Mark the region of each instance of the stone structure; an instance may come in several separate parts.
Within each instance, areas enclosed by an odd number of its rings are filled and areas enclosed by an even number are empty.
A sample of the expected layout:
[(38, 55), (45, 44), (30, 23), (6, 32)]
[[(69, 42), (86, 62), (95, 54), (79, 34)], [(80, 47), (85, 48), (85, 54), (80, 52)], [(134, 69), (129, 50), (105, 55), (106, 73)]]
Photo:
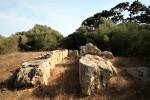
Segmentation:
[(99, 49), (91, 43), (86, 44), (85, 46), (81, 46), (80, 49), (80, 56), (84, 56), (86, 54), (98, 55), (99, 57), (101, 54), (101, 50)]
[(46, 59), (50, 58), (50, 53), (47, 53), (45, 54), (34, 58), (35, 60)]
[(79, 55), (79, 54), (78, 50), (69, 50), (68, 55), (70, 57), (78, 57)]
[(38, 60), (35, 60), (23, 63), (21, 68), (19, 68), (14, 76), (15, 76), (15, 86), (20, 86), (37, 85), (41, 84), (43, 85), (47, 85), (48, 83), (48, 79), (50, 76), (50, 72), (55, 66), (55, 64), (57, 64), (61, 62), (62, 60), (68, 56), (68, 50), (56, 50), (52, 51), (47, 54), (40, 57), (35, 58)]
[(107, 87), (107, 83), (110, 78), (114, 73), (113, 70), (113, 66), (109, 60), (106, 60), (98, 56), (94, 55), (87, 54), (87, 55), (81, 57), (81, 59), (79, 61), (79, 78), (82, 91), (82, 93), (86, 95), (90, 95), (93, 92), (98, 91), (103, 87)]
[(113, 54), (109, 51), (102, 51), (101, 54), (101, 56), (109, 59), (113, 59), (114, 58)]
[[(79, 57), (78, 50), (57, 50), (51, 51), (47, 53), (44, 55), (36, 57), (35, 58), (33, 61), (30, 61), (23, 63), (21, 68), (17, 69), (13, 76), (14, 76), (13, 79), (16, 87), (34, 85), (32, 86), (43, 85), (47, 85), (48, 83), (48, 78), (49, 80), (51, 70), (55, 67), (55, 65), (60, 63), (67, 57), (73, 58), (77, 58), (78, 61), (79, 59), (79, 76), (80, 84), (82, 91), (82, 93), (86, 95), (90, 95), (92, 92), (100, 90), (103, 87), (107, 87), (108, 81), (111, 76), (115, 73), (117, 72), (113, 65), (112, 64), (108, 59), (105, 59), (105, 57), (108, 58), (113, 58), (113, 57), (112, 53), (108, 52), (105, 52), (101, 53), (101, 49), (100, 51), (97, 47), (90, 43), (80, 47), (80, 55)], [(106, 56), (103, 58), (101, 57)]]

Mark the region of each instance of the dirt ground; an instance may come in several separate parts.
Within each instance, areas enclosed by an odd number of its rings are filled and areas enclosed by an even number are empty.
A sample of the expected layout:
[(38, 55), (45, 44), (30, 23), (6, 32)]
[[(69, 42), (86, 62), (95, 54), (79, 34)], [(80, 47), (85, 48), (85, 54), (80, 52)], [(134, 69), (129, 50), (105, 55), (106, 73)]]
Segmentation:
[[(5, 89), (2, 91), (0, 91), (0, 100), (150, 100), (150, 94), (149, 96), (150, 90), (150, 85), (147, 84), (139, 81), (134, 80), (127, 75), (125, 71), (126, 67), (130, 67), (149, 66), (149, 62), (146, 62), (141, 59), (134, 58), (120, 57), (115, 57), (114, 61), (113, 59), (112, 61), (115, 67), (119, 70), (119, 74), (111, 78), (110, 81), (111, 87), (101, 91), (102, 92), (98, 94), (94, 94), (90, 96), (83, 96), (81, 92), (79, 81), (78, 62), (76, 59), (72, 58), (67, 58), (62, 62), (61, 63), (56, 65), (56, 66), (51, 73), (51, 77), (49, 78), (49, 82), (48, 86), (44, 86), (36, 88), (32, 87), (27, 89), (21, 89), (17, 90), (17, 89), (13, 90)], [(23, 62), (28, 61), (32, 59), (37, 56), (42, 54), (42, 52), (29, 52), (27, 53), (16, 53), (4, 55), (0, 55), (0, 82), (1, 82), (7, 79)]]

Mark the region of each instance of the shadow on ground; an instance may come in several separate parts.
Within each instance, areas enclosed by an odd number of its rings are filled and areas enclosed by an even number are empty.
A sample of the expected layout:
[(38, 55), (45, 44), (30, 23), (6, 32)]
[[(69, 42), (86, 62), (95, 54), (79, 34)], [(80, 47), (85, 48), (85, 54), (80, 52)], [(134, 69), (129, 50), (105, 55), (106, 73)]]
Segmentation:
[(38, 98), (43, 98), (47, 97), (49, 98), (53, 98), (63, 95), (64, 97), (64, 95), (68, 96), (70, 95), (74, 97), (80, 97), (81, 92), (80, 88), (79, 79), (78, 62), (76, 61), (77, 62), (62, 64), (60, 64), (55, 67), (51, 74), (52, 77), (48, 80), (50, 80), (50, 82), (48, 86), (44, 86), (36, 88), (33, 92), (33, 95), (37, 97)]

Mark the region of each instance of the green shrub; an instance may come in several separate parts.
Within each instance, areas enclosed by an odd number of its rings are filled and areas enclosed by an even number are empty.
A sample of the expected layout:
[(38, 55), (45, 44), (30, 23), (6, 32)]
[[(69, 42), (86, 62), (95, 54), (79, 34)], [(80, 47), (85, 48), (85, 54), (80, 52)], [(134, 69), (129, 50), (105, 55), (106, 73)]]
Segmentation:
[(75, 50), (73, 49), (79, 50), (80, 46), (85, 45), (87, 41), (85, 36), (83, 35), (85, 34), (78, 33), (74, 33), (65, 38), (61, 40), (59, 45), (57, 46), (60, 47), (72, 50)]
[(9, 38), (1, 37), (0, 42), (0, 54), (10, 53), (13, 52), (18, 51), (18, 40), (16, 36), (12, 35), (13, 36), (7, 37)]
[(147, 57), (149, 56), (150, 58), (150, 31), (146, 30), (144, 30), (143, 30), (141, 35), (140, 33), (140, 38), (139, 43), (140, 41), (140, 45), (138, 45), (138, 47), (139, 55), (142, 56), (140, 55)]
[(19, 45), (19, 47), (21, 51), (40, 51), (51, 50), (55, 48), (59, 40), (63, 38), (63, 37), (58, 31), (51, 29), (51, 28), (44, 25), (35, 25), (33, 28), (28, 31), (24, 32), (17, 32), (16, 35), (18, 36), (19, 40), (18, 39)]
[(51, 50), (55, 48), (59, 40), (60, 41), (63, 37), (58, 31), (51, 29), (51, 28), (44, 25), (35, 25), (33, 28), (28, 31), (24, 32), (20, 32), (14, 33), (16, 34), (9, 37), (6, 37), (0, 36), (0, 54), (8, 53), (10, 52), (14, 52), (19, 50), (20, 51), (40, 51)]
[(97, 29), (93, 30), (88, 30), (88, 26), (86, 26), (82, 25), (77, 31), (65, 38), (62, 44), (65, 45), (66, 48), (73, 49), (79, 49), (79, 46), (83, 45), (89, 42), (93, 43), (94, 44), (100, 48), (102, 50), (109, 50), (113, 52), (114, 54), (128, 56), (150, 56), (150, 52), (149, 54), (150, 48), (150, 25), (146, 25), (135, 23), (129, 22), (127, 23), (115, 24), (111, 21), (110, 20), (105, 18), (101, 18), (100, 22)]
[(134, 46), (136, 42), (137, 35), (139, 34), (138, 31), (138, 29), (136, 29), (136, 24), (128, 23), (124, 23), (126, 24), (119, 24), (117, 27), (117, 28), (112, 31), (111, 43), (111, 47), (112, 51), (120, 55), (129, 55), (131, 51), (133, 52), (133, 50), (132, 50)]
[(28, 42), (26, 44), (26, 49), (32, 51), (37, 51), (50, 50), (54, 49), (58, 41), (64, 37), (58, 32), (54, 30), (49, 27), (41, 25), (35, 25), (34, 28), (33, 28), (30, 30), (25, 33), (27, 34), (25, 34), (28, 39)]

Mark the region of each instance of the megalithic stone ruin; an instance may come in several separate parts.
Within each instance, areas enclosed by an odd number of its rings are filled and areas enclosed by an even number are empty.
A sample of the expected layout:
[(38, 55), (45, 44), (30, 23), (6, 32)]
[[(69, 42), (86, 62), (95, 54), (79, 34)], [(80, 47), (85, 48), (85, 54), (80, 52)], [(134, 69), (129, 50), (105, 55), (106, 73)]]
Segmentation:
[(54, 50), (49, 52), (42, 56), (37, 57), (36, 56), (34, 60), (23, 63), (21, 67), (18, 69), (16, 71), (13, 75), (13, 77), (14, 83), (16, 87), (27, 86), (31, 86), (48, 85), (49, 79), (51, 76), (51, 72), (55, 67), (55, 65), (61, 63), (66, 57), (71, 59), (73, 58), (77, 58), (79, 62), (79, 79), (82, 92), (85, 95), (91, 95), (92, 92), (95, 92), (100, 89), (103, 88), (107, 87), (108, 81), (117, 71), (116, 69), (109, 60), (109, 59), (113, 59), (113, 55), (111, 52), (107, 51), (103, 52), (91, 43), (89, 43), (85, 45), (80, 47), (80, 52), (79, 54), (78, 50), (69, 50), (65, 49), (59, 50)]

